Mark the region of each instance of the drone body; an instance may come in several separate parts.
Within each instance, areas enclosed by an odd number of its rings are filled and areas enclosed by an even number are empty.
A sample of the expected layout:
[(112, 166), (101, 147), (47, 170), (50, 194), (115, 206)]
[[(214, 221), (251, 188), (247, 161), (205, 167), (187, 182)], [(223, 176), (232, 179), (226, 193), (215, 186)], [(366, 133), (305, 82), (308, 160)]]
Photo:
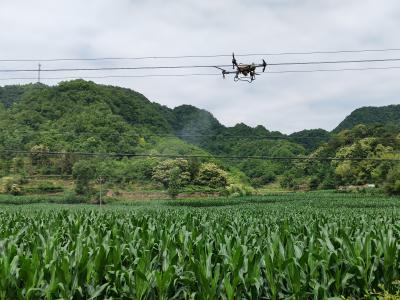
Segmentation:
[(263, 58), (262, 63), (263, 64), (253, 64), (255, 63), (249, 64), (238, 64), (235, 57), (234, 52), (232, 55), (232, 66), (234, 70), (235, 71), (226, 71), (226, 70), (219, 67), (215, 67), (217, 68), (221, 70), (222, 70), (222, 74), (224, 79), (227, 74), (235, 74), (234, 81), (245, 81), (250, 83), (254, 81), (256, 79), (256, 75), (260, 75), (256, 73), (257, 68), (261, 68), (264, 73), (267, 66), (266, 62)]

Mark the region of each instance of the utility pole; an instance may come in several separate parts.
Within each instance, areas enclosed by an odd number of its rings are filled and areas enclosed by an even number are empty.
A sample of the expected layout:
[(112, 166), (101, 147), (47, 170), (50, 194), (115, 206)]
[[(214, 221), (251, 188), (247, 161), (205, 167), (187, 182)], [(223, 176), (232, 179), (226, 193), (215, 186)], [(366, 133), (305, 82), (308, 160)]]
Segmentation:
[(40, 83), (41, 79), (41, 65), (39, 62), (38, 67), (38, 83)]
[(99, 201), (99, 204), (101, 208), (102, 202), (102, 187), (104, 180), (104, 178), (100, 175), (97, 180), (100, 185)]
[(99, 198), (100, 204), (100, 208), (102, 204), (102, 179), (101, 175), (99, 179), (100, 181), (100, 200)]

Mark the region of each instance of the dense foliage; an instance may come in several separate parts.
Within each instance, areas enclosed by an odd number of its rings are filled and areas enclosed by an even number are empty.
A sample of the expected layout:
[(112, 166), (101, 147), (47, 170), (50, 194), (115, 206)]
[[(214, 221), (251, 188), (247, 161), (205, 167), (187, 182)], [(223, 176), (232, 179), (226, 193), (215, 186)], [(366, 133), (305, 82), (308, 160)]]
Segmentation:
[[(371, 185), (385, 187), (387, 191), (393, 194), (397, 193), (396, 183), (399, 178), (396, 174), (400, 164), (398, 161), (376, 161), (367, 159), (400, 159), (400, 139), (399, 132), (395, 127), (387, 126), (374, 126), (358, 125), (350, 130), (345, 130), (335, 135), (326, 143), (310, 154), (309, 159), (298, 163), (292, 168), (286, 172), (281, 183), (283, 186), (291, 188), (298, 188), (303, 185), (313, 189), (343, 187), (353, 185), (360, 186)], [(334, 158), (339, 160), (324, 161), (323, 158), (330, 158)], [(351, 159), (353, 158), (366, 160), (346, 160), (346, 158)]]
[[(380, 108), (368, 108), (357, 110), (332, 133), (321, 129), (305, 130), (289, 135), (271, 131), (260, 125), (253, 128), (241, 123), (231, 127), (222, 126), (209, 112), (190, 105), (184, 105), (171, 109), (149, 101), (142, 94), (123, 88), (100, 85), (82, 80), (74, 80), (51, 87), (40, 84), (0, 87), (0, 176), (73, 175), (77, 182), (77, 192), (89, 191), (90, 182), (100, 175), (116, 182), (160, 182), (167, 190), (168, 186), (155, 175), (164, 163), (162, 159), (147, 158), (133, 159), (122, 158), (124, 153), (174, 156), (185, 155), (198, 155), (204, 157), (195, 163), (190, 162), (190, 181), (181, 181), (185, 171), (179, 168), (170, 174), (175, 179), (175, 190), (187, 185), (205, 186), (208, 179), (208, 187), (220, 187), (229, 184), (249, 185), (258, 188), (278, 182), (285, 188), (298, 189), (337, 188), (343, 186), (373, 184), (384, 188), (388, 193), (397, 193), (397, 173), (394, 164), (365, 161), (348, 161), (328, 162), (315, 160), (327, 157), (342, 159), (355, 157), (364, 158), (397, 158), (396, 151), (400, 151), (399, 105)], [(210, 175), (213, 171), (202, 170), (201, 178), (194, 178), (199, 166), (208, 162), (214, 164), (231, 179), (225, 184), (218, 183)], [(211, 159), (214, 155), (234, 157), (262, 156), (274, 158), (309, 156), (309, 161), (295, 163), (291, 160)], [(94, 159), (81, 155), (66, 154), (50, 155), (54, 152), (68, 152), (115, 153), (115, 157)], [(85, 164), (91, 166), (87, 182), (81, 181), (77, 170), (83, 171)], [(8, 149), (27, 151), (31, 153), (6, 153)], [(15, 193), (20, 193), (19, 186), (14, 186)], [(360, 123), (380, 125), (356, 125)], [(82, 160), (81, 165), (73, 166)]]
[(290, 137), (291, 141), (295, 142), (303, 146), (306, 150), (310, 151), (314, 150), (319, 146), (325, 142), (327, 142), (331, 137), (331, 133), (322, 129), (313, 129), (311, 130), (304, 130), (291, 134)]
[[(104, 86), (81, 80), (60, 83), (53, 87), (38, 84), (0, 88), (0, 150), (20, 150), (31, 151), (30, 155), (1, 152), (0, 171), (2, 176), (51, 175), (75, 175), (78, 192), (88, 191), (91, 180), (100, 175), (111, 179), (115, 182), (138, 181), (159, 181), (155, 175), (157, 164), (163, 164), (162, 160), (146, 159), (139, 163), (137, 159), (90, 159), (77, 155), (48, 155), (45, 153), (56, 152), (139, 153), (161, 155), (201, 155), (205, 157), (215, 155), (264, 155), (271, 156), (294, 155), (303, 152), (303, 148), (289, 141), (272, 141), (264, 139), (269, 135), (285, 137), (283, 134), (270, 132), (261, 126), (254, 128), (241, 124), (231, 128), (224, 127), (208, 112), (189, 105), (185, 105), (171, 109), (148, 101), (144, 96), (131, 90), (109, 86)], [(272, 164), (266, 175), (243, 168), (248, 177), (245, 181), (258, 186), (268, 182), (282, 172), (283, 164)], [(213, 188), (226, 185), (225, 179), (221, 181), (210, 175), (213, 171), (203, 169), (199, 180), (194, 180), (192, 171), (190, 184), (204, 186), (207, 179), (214, 179), (210, 184)], [(229, 162), (220, 162), (218, 166), (230, 171), (236, 164)], [(79, 175), (77, 170), (86, 171), (86, 175)], [(250, 137), (255, 135), (259, 138), (254, 141)], [(87, 162), (79, 162), (82, 158)], [(178, 179), (183, 174), (177, 174)]]
[(339, 132), (346, 129), (350, 129), (359, 124), (370, 125), (378, 125), (376, 124), (385, 125), (392, 125), (400, 127), (400, 105), (388, 105), (390, 106), (378, 107), (363, 107), (355, 110), (340, 123), (334, 130), (334, 132)]

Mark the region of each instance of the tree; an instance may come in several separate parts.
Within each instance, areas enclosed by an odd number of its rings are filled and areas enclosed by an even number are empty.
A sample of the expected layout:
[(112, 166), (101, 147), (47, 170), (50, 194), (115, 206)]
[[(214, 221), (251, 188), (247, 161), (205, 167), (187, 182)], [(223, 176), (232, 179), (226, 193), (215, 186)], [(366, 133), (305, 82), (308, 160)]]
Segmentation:
[(203, 163), (200, 167), (197, 179), (197, 183), (201, 185), (208, 186), (214, 188), (224, 187), (227, 186), (228, 180), (228, 173), (223, 170), (219, 168), (216, 164), (212, 163)]
[(13, 174), (21, 174), (25, 173), (25, 158), (20, 156), (19, 156), (12, 158), (11, 170)]
[(301, 178), (298, 173), (299, 171), (300, 170), (293, 169), (288, 171), (283, 174), (281, 179), (280, 182), (281, 187), (290, 189), (294, 190), (298, 190), (300, 187), (300, 178)]
[[(65, 154), (60, 155), (57, 160), (56, 162), (58, 167), (59, 167), (61, 173), (66, 175), (71, 173), (74, 163), (74, 159), (73, 155), (67, 153), (63, 153)], [(66, 152), (64, 149), (62, 152)]]
[(31, 148), (30, 154), (31, 162), (32, 166), (35, 166), (42, 167), (48, 164), (49, 164), (49, 158), (47, 154), (49, 151), (48, 147), (44, 145), (40, 144), (41, 145), (36, 145)]
[(250, 182), (253, 187), (260, 187), (272, 182), (277, 178), (275, 172), (279, 169), (279, 164), (269, 161), (246, 160), (239, 165), (241, 170), (250, 178)]
[(182, 183), (180, 179), (180, 175), (181, 171), (180, 170), (178, 167), (176, 167), (172, 169), (170, 173), (169, 184), (167, 190), (168, 193), (174, 200), (179, 193), (182, 187)]
[(146, 159), (143, 158), (139, 159), (130, 159), (132, 160), (124, 159), (120, 161), (124, 164), (122, 168), (126, 177), (128, 177), (134, 180), (141, 182), (148, 181), (152, 179), (153, 171), (154, 169), (157, 165), (157, 160), (153, 158), (148, 158)]
[(384, 187), (386, 192), (391, 195), (400, 195), (400, 168), (398, 167), (390, 170), (387, 176), (386, 183), (385, 181)]
[(182, 159), (178, 159), (172, 160), (173, 159), (168, 159), (161, 162), (154, 168), (153, 173), (152, 179), (156, 181), (161, 183), (167, 190), (172, 197), (177, 197), (176, 196), (181, 188), (189, 184), (191, 176), (189, 170), (189, 164), (187, 160)]
[(76, 193), (81, 195), (88, 194), (92, 191), (91, 190), (90, 181), (94, 179), (96, 174), (96, 172), (95, 168), (91, 162), (89, 161), (81, 160), (77, 162), (76, 162), (73, 167), (73, 177), (75, 180), (75, 189)]

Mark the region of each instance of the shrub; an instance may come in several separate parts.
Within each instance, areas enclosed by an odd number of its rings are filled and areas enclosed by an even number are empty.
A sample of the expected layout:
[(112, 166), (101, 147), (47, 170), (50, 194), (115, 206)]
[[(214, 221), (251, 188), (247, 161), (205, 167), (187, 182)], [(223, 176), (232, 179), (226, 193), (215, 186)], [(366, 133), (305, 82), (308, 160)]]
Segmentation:
[(87, 196), (79, 195), (77, 193), (70, 191), (65, 193), (63, 198), (63, 202), (67, 204), (72, 204), (87, 203), (89, 199)]
[(9, 190), (9, 193), (15, 196), (22, 195), (22, 191), (21, 187), (17, 184), (12, 184)]
[(53, 192), (61, 192), (64, 190), (63, 187), (54, 185), (54, 183), (52, 182), (45, 181), (40, 183), (37, 188), (40, 192), (48, 192), (46, 193)]
[(281, 187), (290, 189), (294, 190), (298, 190), (300, 187), (300, 180), (298, 179), (296, 174), (290, 172), (286, 172), (282, 177), (280, 183)]
[(312, 178), (311, 176), (309, 183), (309, 187), (311, 190), (315, 190), (318, 189), (318, 188), (320, 184), (320, 180), (321, 181), (319, 177), (315, 176), (313, 176)]
[(255, 194), (255, 190), (251, 187), (239, 184), (230, 184), (226, 189), (226, 195), (232, 197), (247, 196)]
[(3, 188), (3, 192), (6, 193), (14, 195), (22, 195), (22, 191), (21, 184), (25, 183), (25, 181), (23, 178), (19, 177), (8, 176), (10, 177), (6, 177), (2, 178)]
[(272, 172), (268, 172), (268, 170), (266, 173), (258, 177), (252, 178), (251, 181), (251, 185), (254, 187), (261, 187), (272, 182), (276, 179), (276, 175)]

